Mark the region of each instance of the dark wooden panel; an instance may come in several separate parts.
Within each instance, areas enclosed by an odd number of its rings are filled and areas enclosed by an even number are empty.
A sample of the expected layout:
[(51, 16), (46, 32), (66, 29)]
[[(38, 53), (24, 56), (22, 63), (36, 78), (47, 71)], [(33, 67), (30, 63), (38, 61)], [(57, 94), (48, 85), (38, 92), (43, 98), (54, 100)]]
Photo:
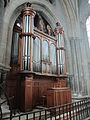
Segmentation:
[(21, 93), (21, 99), (20, 100), (21, 102), (20, 107), (21, 111), (28, 111), (32, 110), (32, 81), (31, 77), (25, 77), (24, 80), (21, 81), (21, 90), (20, 95)]
[(49, 90), (48, 88), (47, 95), (47, 105), (48, 107), (61, 105), (69, 103), (71, 103), (71, 92), (70, 88), (50, 88)]
[(14, 99), (10, 100), (10, 105), (11, 103), (12, 108), (16, 108), (17, 106), (17, 81), (15, 80), (11, 80), (13, 81), (9, 80), (7, 83), (6, 90), (6, 94), (7, 92), (8, 97), (14, 97)]
[(48, 88), (57, 87), (57, 88), (66, 87), (66, 83), (64, 79), (65, 78), (61, 78), (49, 77), (45, 76), (47, 77), (40, 75), (42, 76), (34, 76), (33, 83), (33, 91), (32, 89), (33, 93), (33, 106), (40, 105), (44, 104), (43, 103), (43, 99), (45, 99), (46, 102), (47, 100), (47, 90)]
[(14, 96), (14, 99), (10, 101), (12, 106), (12, 108), (18, 108), (19, 107), (19, 103), (18, 99), (20, 95), (20, 93), (18, 91), (20, 90), (20, 86), (19, 82), (20, 80), (20, 76), (16, 73), (18, 73), (19, 67), (15, 65), (14, 67), (13, 65), (11, 70), (7, 75), (6, 86), (6, 90), (8, 97), (10, 97)]

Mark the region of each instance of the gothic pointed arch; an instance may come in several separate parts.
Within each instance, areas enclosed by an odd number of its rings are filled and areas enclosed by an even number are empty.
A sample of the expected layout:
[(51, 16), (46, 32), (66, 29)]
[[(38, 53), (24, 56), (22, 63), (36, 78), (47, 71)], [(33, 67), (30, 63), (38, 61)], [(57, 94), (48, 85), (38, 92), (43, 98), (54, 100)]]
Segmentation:
[[(12, 2), (10, 7), (7, 6), (5, 12), (3, 22), (3, 29), (5, 30), (3, 34), (2, 32), (2, 36), (3, 40), (7, 41), (4, 43), (7, 43), (3, 46), (7, 46), (6, 51), (4, 51), (3, 62), (4, 63), (8, 65), (10, 64), (10, 59), (9, 59), (11, 55), (11, 51), (10, 53), (11, 49), (12, 31), (14, 24), (17, 18), (20, 14), (21, 13), (21, 9), (23, 8), (25, 1), (23, 0), (22, 2), (22, 0), (18, 2), (16, 1), (14, 1)], [(43, 5), (47, 7), (43, 7), (42, 8), (43, 4), (42, 0), (39, 4), (39, 2), (35, 0), (33, 1), (31, 0), (31, 1), (33, 4), (33, 9), (35, 6), (35, 10), (43, 11), (41, 12), (45, 14), (43, 15), (48, 18), (46, 19), (49, 21), (50, 25), (53, 24), (51, 25), (56, 25), (52, 23), (56, 23), (57, 20), (54, 14), (53, 13), (55, 13), (55, 11), (53, 12), (53, 9), (48, 7), (50, 6), (46, 4), (48, 3), (46, 2), (47, 3), (43, 3), (45, 4)], [(6, 20), (5, 22), (6, 18), (8, 18), (7, 21)], [(13, 4), (15, 4), (14, 8), (13, 5)], [(8, 11), (10, 12), (8, 15)], [(7, 55), (8, 53), (8, 57)]]

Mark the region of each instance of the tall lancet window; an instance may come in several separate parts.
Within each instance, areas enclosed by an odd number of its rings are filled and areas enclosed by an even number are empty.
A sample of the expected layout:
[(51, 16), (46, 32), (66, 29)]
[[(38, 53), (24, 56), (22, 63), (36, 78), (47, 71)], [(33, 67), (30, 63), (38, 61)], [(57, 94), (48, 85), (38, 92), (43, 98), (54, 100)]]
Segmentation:
[(87, 19), (86, 24), (87, 32), (89, 44), (89, 48), (90, 46), (90, 15)]

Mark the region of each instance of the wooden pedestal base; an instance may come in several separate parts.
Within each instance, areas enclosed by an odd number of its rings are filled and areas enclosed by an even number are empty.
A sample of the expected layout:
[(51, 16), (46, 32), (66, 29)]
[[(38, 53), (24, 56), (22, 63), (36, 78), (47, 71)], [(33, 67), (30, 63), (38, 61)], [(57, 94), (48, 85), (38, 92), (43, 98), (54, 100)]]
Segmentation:
[[(15, 95), (15, 99), (14, 100), (15, 104), (13, 104), (13, 106), (17, 106), (20, 110), (24, 112), (27, 111), (31, 111), (32, 109), (33, 108), (37, 106), (37, 105), (42, 106), (40, 105), (45, 106), (46, 104), (46, 107), (55, 106), (70, 103), (71, 101), (71, 91), (70, 89), (66, 87), (66, 80), (65, 80), (67, 76), (61, 76), (55, 75), (55, 76), (39, 74), (28, 72), (24, 72), (20, 73), (17, 73), (19, 77), (18, 76), (18, 80), (15, 74), (15, 77), (13, 73), (12, 77), (13, 75), (13, 79), (12, 80), (10, 75), (9, 78), (6, 80), (8, 81), (7, 84), (8, 95), (12, 96), (11, 95), (12, 92), (12, 95)], [(13, 87), (14, 85), (14, 89)]]
[(22, 76), (21, 85), (21, 90), (20, 94), (21, 92), (20, 97), (20, 110), (25, 112), (26, 111), (31, 111), (32, 109), (32, 82), (33, 76), (31, 75), (32, 76), (28, 75), (30, 76), (24, 75), (26, 76)]
[(71, 103), (71, 92), (70, 88), (62, 87), (64, 88), (49, 88), (47, 91), (47, 107), (51, 107), (55, 106), (62, 105), (69, 103)]

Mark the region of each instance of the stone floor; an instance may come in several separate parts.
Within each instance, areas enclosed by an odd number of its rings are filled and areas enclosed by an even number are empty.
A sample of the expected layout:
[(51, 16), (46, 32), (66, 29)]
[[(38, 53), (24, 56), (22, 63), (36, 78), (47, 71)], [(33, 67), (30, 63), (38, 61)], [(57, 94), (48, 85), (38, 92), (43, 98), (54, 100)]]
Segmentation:
[(90, 116), (89, 118), (84, 119), (86, 120), (90, 120)]
[[(7, 117), (7, 115), (8, 117), (10, 113), (9, 106), (7, 104), (7, 102), (5, 102), (5, 103), (1, 105), (3, 116)], [(1, 103), (6, 100), (4, 98), (0, 98), (0, 103)]]

